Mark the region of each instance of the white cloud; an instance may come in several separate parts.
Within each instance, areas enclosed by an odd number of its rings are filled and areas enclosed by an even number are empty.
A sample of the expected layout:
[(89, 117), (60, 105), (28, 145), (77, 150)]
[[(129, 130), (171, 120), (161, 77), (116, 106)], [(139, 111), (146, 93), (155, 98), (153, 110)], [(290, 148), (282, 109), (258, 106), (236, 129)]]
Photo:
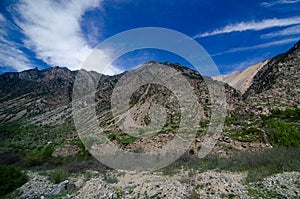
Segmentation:
[(288, 4), (292, 4), (300, 2), (300, 0), (276, 0), (278, 1), (263, 2), (260, 4), (265, 7), (270, 7), (276, 5)]
[(296, 35), (300, 34), (300, 25), (296, 25), (296, 26), (289, 27), (285, 29), (279, 31), (275, 31), (267, 34), (262, 35), (261, 38), (270, 38), (283, 36)]
[(276, 27), (281, 27), (293, 25), (300, 24), (300, 17), (290, 17), (292, 18), (288, 18), (278, 19), (277, 18), (271, 19), (267, 19), (257, 22), (251, 21), (253, 22), (241, 22), (237, 24), (229, 25), (228, 25), (223, 28), (219, 29), (209, 32), (202, 33), (195, 36), (194, 37), (194, 38), (198, 38), (210, 36), (227, 33), (236, 32), (241, 32), (251, 30), (261, 30)]
[(83, 68), (86, 70), (91, 71), (95, 71), (99, 72), (103, 74), (110, 75), (118, 74), (124, 71), (122, 69), (112, 65), (109, 64), (113, 62), (113, 61), (111, 57), (113, 57), (113, 51), (111, 50), (103, 50), (95, 49), (89, 56), (83, 64)]
[(3, 37), (1, 37), (0, 40), (0, 62), (2, 66), (10, 66), (14, 68), (15, 70), (20, 71), (32, 68), (33, 66), (33, 64), (32, 63), (24, 53), (24, 52), (16, 48), (16, 44), (15, 43), (8, 40)]
[(18, 71), (20, 71), (32, 68), (33, 66), (32, 62), (30, 61), (24, 52), (20, 50), (21, 46), (15, 42), (7, 39), (9, 35), (9, 30), (14, 29), (15, 29), (9, 21), (1, 14), (0, 15), (0, 63), (1, 67), (11, 67)]
[(21, 29), (26, 38), (23, 42), (27, 48), (31, 50), (35, 53), (37, 58), (42, 60), (51, 66), (65, 66), (73, 70), (81, 68), (84, 61), (93, 50), (86, 40), (81, 29), (82, 17), (85, 12), (91, 9), (101, 8), (101, 0), (91, 0), (79, 1), (75, 0), (65, 1), (58, 1), (44, 0), (40, 1), (28, 0), (24, 0), (17, 4), (14, 10), (16, 14), (14, 19), (16, 23)]
[(298, 41), (300, 39), (298, 38), (293, 38), (291, 39), (287, 39), (271, 42), (266, 43), (252, 46), (248, 47), (233, 48), (227, 51), (222, 52), (211, 55), (212, 56), (216, 56), (225, 54), (230, 53), (238, 52), (243, 51), (252, 50), (265, 48), (273, 46), (282, 45), (290, 43), (294, 43)]

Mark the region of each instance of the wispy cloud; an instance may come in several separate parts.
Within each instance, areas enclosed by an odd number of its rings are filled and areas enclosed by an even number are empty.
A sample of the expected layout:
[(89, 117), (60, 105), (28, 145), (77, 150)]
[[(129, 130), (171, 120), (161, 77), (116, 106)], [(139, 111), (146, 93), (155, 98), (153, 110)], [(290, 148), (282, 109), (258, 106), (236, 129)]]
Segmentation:
[(300, 25), (296, 25), (296, 26), (289, 27), (279, 31), (275, 31), (267, 34), (262, 35), (261, 38), (270, 38), (283, 36), (296, 35), (300, 34)]
[(276, 27), (283, 27), (293, 25), (300, 24), (300, 17), (290, 17), (292, 18), (287, 18), (279, 19), (275, 18), (271, 19), (265, 19), (261, 21), (255, 22), (254, 21), (248, 22), (241, 22), (236, 24), (230, 25), (228, 25), (223, 28), (214, 30), (214, 31), (202, 33), (195, 36), (194, 37), (194, 38), (198, 38), (216, 35), (227, 33), (236, 32), (241, 32), (251, 30), (256, 30), (254, 31), (261, 30)]
[[(85, 35), (88, 34), (97, 34), (94, 32), (83, 32), (81, 24), (84, 13), (93, 9), (100, 9), (101, 7), (102, 0), (91, 0), (79, 1), (75, 0), (65, 1), (57, 1), (45, 0), (41, 1), (27, 0), (22, 0), (9, 10), (12, 13), (14, 21), (21, 30), (19, 31), (26, 37), (23, 39), (24, 47), (31, 50), (36, 56), (36, 58), (41, 60), (51, 66), (65, 66), (73, 70), (80, 69), (82, 65), (88, 56), (93, 50), (92, 46), (89, 45), (89, 38), (93, 38), (94, 35)], [(106, 59), (101, 60), (101, 56), (97, 62), (105, 63)], [(112, 72), (119, 71), (116, 69), (112, 69)], [(13, 63), (9, 65), (14, 67)], [(23, 65), (27, 65), (25, 61)]]
[(1, 39), (0, 37), (0, 61), (1, 67), (5, 67), (9, 66), (13, 68), (18, 71), (20, 71), (32, 68), (34, 65), (24, 52), (17, 48), (15, 43), (8, 40), (2, 37)]
[(275, 5), (290, 4), (299, 3), (300, 1), (300, 0), (279, 0), (275, 1), (263, 2), (260, 4), (264, 7), (270, 7)]
[(33, 67), (33, 64), (27, 56), (22, 50), (19, 49), (23, 46), (21, 46), (17, 43), (8, 39), (9, 35), (9, 31), (15, 29), (9, 21), (1, 14), (0, 15), (0, 64), (1, 70), (4, 68), (11, 67), (15, 70), (18, 71), (25, 70)]
[(261, 44), (247, 47), (242, 47), (229, 49), (229, 50), (214, 54), (211, 56), (217, 56), (225, 54), (237, 52), (244, 51), (259, 49), (266, 48), (268, 47), (282, 45), (290, 43), (294, 43), (300, 39), (298, 38), (293, 38), (291, 39), (287, 39), (271, 42)]

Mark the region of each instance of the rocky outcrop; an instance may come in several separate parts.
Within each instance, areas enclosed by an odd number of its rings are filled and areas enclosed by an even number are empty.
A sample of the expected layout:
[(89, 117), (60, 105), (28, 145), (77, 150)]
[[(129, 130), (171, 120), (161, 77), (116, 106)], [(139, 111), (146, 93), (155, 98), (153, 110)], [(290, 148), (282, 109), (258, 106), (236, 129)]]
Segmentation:
[(280, 108), (278, 109), (283, 109), (291, 107), (299, 106), (300, 102), (300, 91), (299, 87), (300, 83), (300, 41), (294, 45), (288, 52), (278, 55), (270, 60), (267, 64), (262, 67), (253, 78), (253, 82), (249, 88), (244, 94), (243, 97), (246, 101), (247, 105), (246, 111), (251, 112), (258, 112), (267, 113), (271, 109)]

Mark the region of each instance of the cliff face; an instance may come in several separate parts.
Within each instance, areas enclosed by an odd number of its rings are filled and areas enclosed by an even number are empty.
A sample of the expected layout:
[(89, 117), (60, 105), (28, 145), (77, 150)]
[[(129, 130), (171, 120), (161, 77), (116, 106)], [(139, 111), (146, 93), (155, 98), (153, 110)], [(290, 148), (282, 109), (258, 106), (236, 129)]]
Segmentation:
[(285, 53), (278, 55), (273, 58), (265, 65), (260, 69), (254, 77), (251, 85), (247, 91), (242, 95), (248, 105), (248, 110), (269, 109), (279, 108), (283, 109), (285, 108), (299, 106), (300, 102), (300, 41), (289, 50)]

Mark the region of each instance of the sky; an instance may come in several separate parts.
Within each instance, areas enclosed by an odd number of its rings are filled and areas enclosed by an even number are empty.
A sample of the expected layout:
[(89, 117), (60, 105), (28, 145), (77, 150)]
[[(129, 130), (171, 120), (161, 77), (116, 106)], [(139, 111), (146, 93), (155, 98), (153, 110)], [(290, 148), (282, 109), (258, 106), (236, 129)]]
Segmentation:
[[(144, 27), (159, 27), (171, 29), (182, 33), (194, 39), (209, 53), (219, 70), (221, 74), (227, 74), (238, 70), (242, 70), (253, 64), (263, 61), (289, 49), (300, 39), (300, 0), (267, 0), (263, 1), (247, 0), (165, 0), (56, 0), (0, 0), (0, 73), (25, 70), (35, 68), (43, 69), (56, 66), (67, 67), (72, 70), (78, 70), (97, 45), (114, 35), (127, 30)], [(126, 54), (118, 58), (105, 73), (111, 75), (135, 68), (150, 60), (176, 62), (192, 68), (191, 64), (181, 57), (170, 52), (156, 49), (141, 49)], [(110, 56), (110, 52), (102, 51), (98, 61), (105, 64)]]

